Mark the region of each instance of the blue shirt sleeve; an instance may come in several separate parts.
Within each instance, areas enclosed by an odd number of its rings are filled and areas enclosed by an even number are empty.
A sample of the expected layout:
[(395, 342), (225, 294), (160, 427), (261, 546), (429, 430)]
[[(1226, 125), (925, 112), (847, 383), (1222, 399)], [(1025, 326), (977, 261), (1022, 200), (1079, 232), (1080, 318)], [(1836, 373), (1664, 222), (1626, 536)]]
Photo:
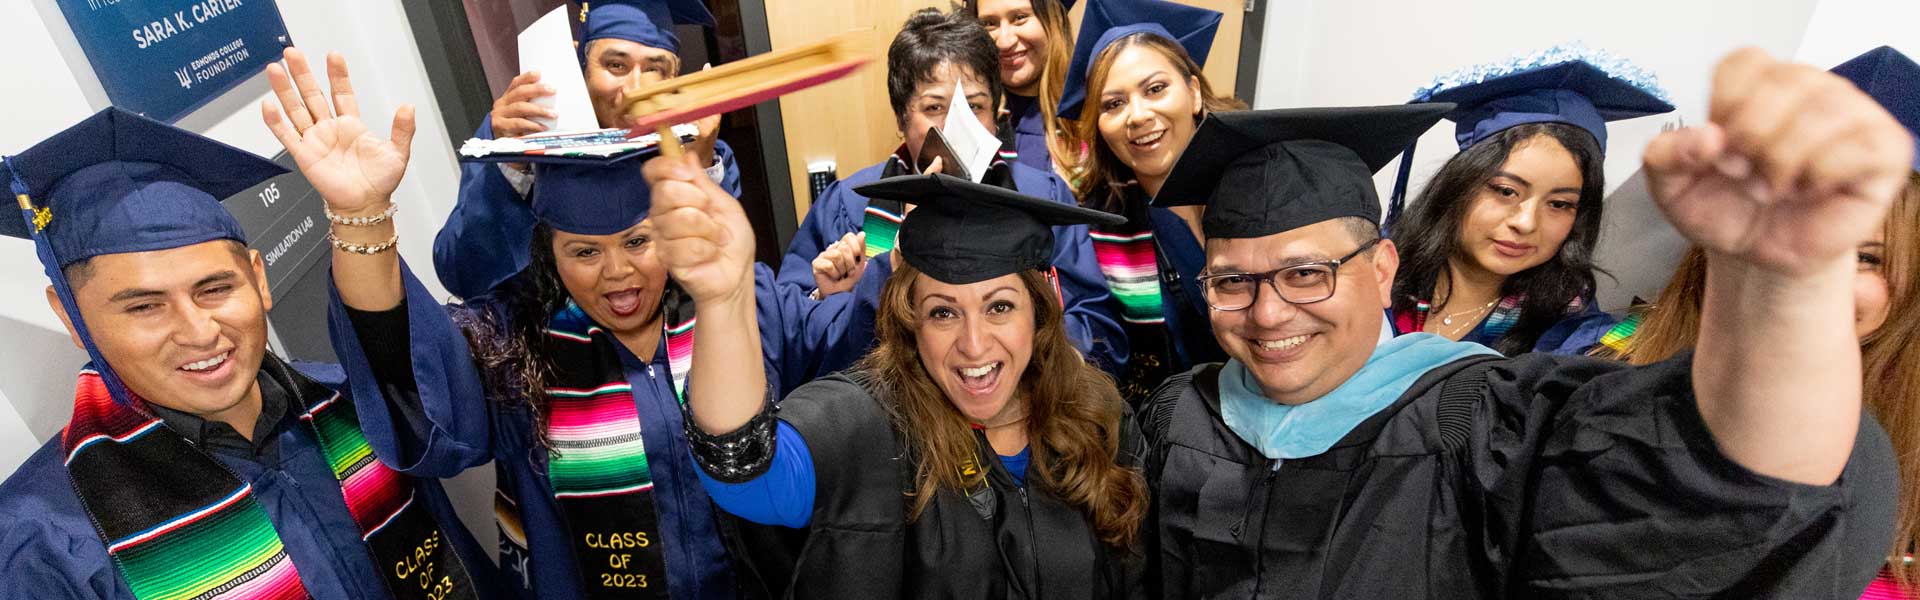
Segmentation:
[(803, 528), (810, 523), (816, 492), (815, 472), (811, 452), (801, 434), (783, 421), (776, 424), (774, 457), (767, 472), (752, 480), (736, 484), (722, 483), (709, 476), (704, 469), (696, 469), (701, 482), (715, 503), (732, 514), (759, 524)]

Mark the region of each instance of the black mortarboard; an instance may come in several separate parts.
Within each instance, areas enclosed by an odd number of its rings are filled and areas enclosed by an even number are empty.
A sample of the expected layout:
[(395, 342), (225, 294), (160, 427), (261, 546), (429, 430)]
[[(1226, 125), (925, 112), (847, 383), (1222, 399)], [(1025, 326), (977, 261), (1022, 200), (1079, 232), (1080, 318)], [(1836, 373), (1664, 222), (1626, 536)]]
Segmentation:
[(1446, 102), (1404, 105), (1213, 112), (1199, 127), (1152, 202), (1158, 206), (1207, 205), (1201, 228), (1208, 238), (1249, 238), (1266, 236), (1341, 217), (1360, 217), (1379, 223), (1381, 207), (1371, 176), (1454, 107)]
[(100, 255), (165, 250), (223, 239), (246, 243), (240, 223), (220, 204), (224, 199), (288, 171), (272, 162), (232, 146), (117, 108), (110, 107), (0, 163), (0, 179), (6, 180), (20, 205), (20, 219), (0, 217), (0, 235), (32, 239), (44, 269), (93, 363), (116, 401), (126, 404), (124, 385), (97, 350), (62, 268)]
[(858, 186), (853, 191), (868, 198), (896, 200), (917, 205), (902, 222), (897, 244), (904, 260), (936, 280), (961, 286), (1030, 269), (1046, 269), (1053, 260), (1054, 238), (1051, 227), (1084, 224), (1121, 224), (1125, 217), (1026, 195), (1015, 191), (940, 174), (893, 177)]

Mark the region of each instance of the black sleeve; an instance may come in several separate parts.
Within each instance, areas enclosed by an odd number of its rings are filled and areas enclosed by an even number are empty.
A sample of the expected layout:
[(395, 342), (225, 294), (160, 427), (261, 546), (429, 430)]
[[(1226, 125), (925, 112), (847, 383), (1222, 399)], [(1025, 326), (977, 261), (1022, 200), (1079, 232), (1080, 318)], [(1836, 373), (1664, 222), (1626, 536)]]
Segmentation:
[(1851, 457), (1839, 481), (1829, 487), (1798, 484), (1756, 474), (1722, 455), (1702, 419), (1691, 388), (1691, 353), (1639, 369), (1583, 358), (1527, 356), (1486, 369), (1485, 396), (1476, 409), (1464, 467), (1485, 505), (1483, 536), (1495, 564), (1528, 597), (1639, 597), (1856, 598), (1883, 564), (1890, 544), (1898, 476), (1886, 434), (1872, 418), (1864, 415)]
[[(404, 299), (398, 306), (385, 311), (363, 311), (342, 305), (365, 354), (377, 383), (390, 408), (403, 419), (410, 431), (425, 431), (431, 426), (420, 399), (413, 369), (410, 340), (407, 304)], [(405, 456), (417, 456), (423, 450), (415, 436), (397, 436)]]

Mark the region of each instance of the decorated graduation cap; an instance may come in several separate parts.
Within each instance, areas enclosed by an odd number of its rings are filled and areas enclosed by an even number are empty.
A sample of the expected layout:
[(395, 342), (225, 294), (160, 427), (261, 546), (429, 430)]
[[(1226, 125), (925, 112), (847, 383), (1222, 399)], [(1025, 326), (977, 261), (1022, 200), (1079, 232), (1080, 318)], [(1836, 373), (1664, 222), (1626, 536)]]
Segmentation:
[[(1455, 139), (1463, 150), (1510, 128), (1533, 123), (1560, 123), (1574, 126), (1591, 134), (1604, 152), (1607, 143), (1607, 122), (1670, 112), (1675, 108), (1654, 74), (1608, 52), (1571, 43), (1494, 63), (1471, 66), (1437, 77), (1432, 83), (1415, 91), (1412, 103), (1447, 102), (1457, 106), (1446, 118), (1456, 123)], [(1415, 147), (1409, 143), (1399, 169), (1389, 205), (1387, 224), (1395, 222), (1404, 202)]]
[(608, 235), (624, 231), (647, 217), (650, 209), (650, 189), (641, 170), (641, 162), (632, 158), (656, 155), (656, 150), (624, 154), (612, 159), (585, 161), (570, 157), (529, 156), (525, 159), (534, 164), (535, 177), (530, 200), (532, 212), (539, 221), (557, 230), (582, 235)]
[(1048, 268), (1053, 258), (1054, 237), (1051, 227), (1084, 224), (1121, 224), (1126, 218), (1117, 215), (1025, 195), (1012, 190), (939, 174), (890, 177), (856, 187), (854, 192), (870, 198), (895, 200), (918, 205), (903, 221), (899, 235), (901, 258), (940, 282), (960, 286), (1026, 270)]
[(39, 259), (92, 362), (117, 402), (129, 402), (123, 385), (96, 347), (61, 269), (100, 255), (165, 250), (218, 240), (246, 241), (241, 225), (220, 203), (225, 199), (288, 171), (272, 162), (238, 148), (119, 109), (110, 107), (4, 161), (0, 166), (21, 209), (19, 218), (0, 218), (0, 234), (34, 240)]
[(1061, 118), (1078, 119), (1089, 94), (1087, 78), (1094, 60), (1113, 43), (1129, 35), (1140, 33), (1152, 34), (1178, 43), (1195, 63), (1204, 65), (1223, 16), (1220, 12), (1164, 0), (1090, 0), (1076, 39), (1074, 51), (1056, 113)]
[(1920, 170), (1920, 65), (1892, 47), (1881, 46), (1835, 67), (1831, 71), (1851, 81), (1879, 103), (1917, 138), (1914, 170)]
[(674, 31), (675, 25), (684, 24), (712, 27), (716, 25), (714, 18), (701, 0), (590, 0), (580, 3), (583, 26), (579, 54), (584, 63), (588, 45), (598, 39), (620, 39), (677, 53), (679, 49), (679, 41)]
[(1371, 177), (1413, 140), (1437, 123), (1454, 106), (1444, 102), (1383, 106), (1211, 112), (1175, 164), (1152, 203), (1158, 206), (1207, 205), (1201, 228), (1207, 237), (1232, 239), (1263, 237), (1337, 218), (1358, 217), (1379, 223), (1381, 206)]

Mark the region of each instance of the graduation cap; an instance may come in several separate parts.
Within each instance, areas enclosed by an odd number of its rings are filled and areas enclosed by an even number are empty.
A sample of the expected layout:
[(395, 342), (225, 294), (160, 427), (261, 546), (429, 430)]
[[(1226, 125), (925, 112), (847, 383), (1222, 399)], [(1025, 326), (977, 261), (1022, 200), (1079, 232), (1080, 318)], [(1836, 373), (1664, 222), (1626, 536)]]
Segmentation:
[(647, 217), (650, 209), (650, 187), (644, 178), (640, 161), (631, 161), (634, 157), (653, 156), (658, 149), (624, 154), (610, 159), (585, 161), (573, 157), (555, 156), (530, 156), (525, 159), (534, 165), (535, 176), (530, 201), (532, 211), (537, 220), (557, 230), (582, 235), (609, 235), (626, 230)]
[[(1670, 112), (1675, 109), (1654, 74), (1608, 52), (1575, 44), (1559, 46), (1496, 63), (1473, 66), (1440, 76), (1433, 83), (1416, 91), (1412, 103), (1449, 102), (1458, 107), (1446, 117), (1456, 123), (1455, 138), (1462, 150), (1511, 127), (1534, 123), (1564, 123), (1591, 133), (1603, 151), (1607, 143), (1607, 122)], [(1394, 222), (1403, 205), (1414, 149), (1409, 143), (1397, 177), (1388, 212), (1388, 224)]]
[(679, 52), (679, 41), (673, 27), (678, 24), (695, 24), (711, 27), (717, 26), (714, 17), (700, 0), (593, 0), (581, 3), (582, 17), (584, 24), (579, 53), (584, 63), (587, 45), (595, 40), (608, 38), (625, 40), (675, 53)]
[(19, 219), (0, 217), (0, 235), (34, 240), (41, 263), (94, 365), (118, 403), (128, 403), (123, 385), (96, 348), (61, 269), (100, 255), (172, 249), (222, 239), (247, 242), (240, 223), (220, 205), (223, 200), (288, 171), (254, 154), (112, 106), (0, 163), (21, 210)]
[[(1920, 65), (1892, 47), (1881, 46), (1835, 67), (1831, 71), (1851, 81), (1879, 103), (1916, 137), (1920, 139)], [(1920, 141), (1916, 145), (1915, 170), (1920, 170)]]
[(1096, 57), (1119, 39), (1135, 33), (1149, 33), (1178, 43), (1197, 64), (1204, 65), (1223, 16), (1220, 12), (1164, 0), (1090, 0), (1077, 36), (1074, 50), (1056, 113), (1059, 118), (1078, 119), (1088, 95), (1088, 74)]
[(1210, 112), (1175, 164), (1152, 203), (1157, 206), (1207, 205), (1201, 227), (1208, 238), (1253, 238), (1275, 234), (1337, 218), (1360, 217), (1379, 223), (1380, 205), (1371, 175), (1454, 107), (1446, 102), (1383, 106)]
[(1052, 263), (1054, 240), (1051, 227), (1084, 224), (1121, 224), (1125, 217), (1026, 195), (1012, 190), (939, 174), (890, 177), (856, 187), (853, 191), (868, 198), (895, 200), (918, 205), (902, 222), (898, 247), (904, 260), (936, 280), (961, 286), (1031, 269), (1046, 269)]

